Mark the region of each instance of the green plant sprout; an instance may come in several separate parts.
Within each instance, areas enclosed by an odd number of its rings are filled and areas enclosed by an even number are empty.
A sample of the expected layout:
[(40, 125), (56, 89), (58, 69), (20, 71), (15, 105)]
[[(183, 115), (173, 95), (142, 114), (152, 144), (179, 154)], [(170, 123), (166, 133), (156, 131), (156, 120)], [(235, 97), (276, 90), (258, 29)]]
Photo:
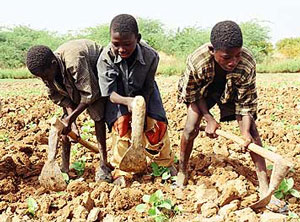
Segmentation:
[[(296, 219), (300, 219), (299, 215), (291, 211), (289, 211), (288, 214), (288, 219)], [(300, 220), (299, 220), (299, 221), (300, 221)]]
[(158, 164), (154, 162), (152, 162), (150, 166), (151, 166), (152, 170), (152, 175), (157, 177), (161, 176), (162, 178), (162, 180), (166, 180), (170, 178), (171, 176), (170, 169), (166, 167), (162, 166), (158, 166)]
[(66, 183), (68, 184), (70, 181), (69, 177), (67, 173), (62, 173), (62, 175)]
[(181, 206), (175, 205), (172, 203), (170, 199), (165, 199), (163, 194), (161, 190), (157, 190), (156, 192), (150, 195), (144, 195), (142, 199), (144, 203), (140, 204), (136, 206), (136, 211), (140, 213), (146, 212), (147, 210), (148, 216), (149, 216), (154, 219), (155, 222), (164, 222), (169, 221), (170, 217), (181, 213), (183, 209), (182, 208)]
[(38, 208), (38, 207), (37, 203), (35, 199), (31, 197), (30, 196), (27, 200), (27, 213), (31, 215), (32, 216), (34, 216), (36, 211)]
[(293, 190), (294, 182), (293, 178), (287, 178), (289, 179), (284, 178), (282, 182), (280, 183), (279, 188), (275, 191), (274, 196), (279, 199), (285, 198), (287, 195), (291, 195), (297, 198), (300, 198), (300, 192), (298, 190), (294, 189)]
[(86, 158), (84, 157), (83, 156), (80, 160), (76, 161), (73, 163), (72, 164), (70, 168), (73, 169), (71, 168), (75, 169), (75, 170), (78, 175), (79, 176), (83, 175), (85, 168), (85, 164)]

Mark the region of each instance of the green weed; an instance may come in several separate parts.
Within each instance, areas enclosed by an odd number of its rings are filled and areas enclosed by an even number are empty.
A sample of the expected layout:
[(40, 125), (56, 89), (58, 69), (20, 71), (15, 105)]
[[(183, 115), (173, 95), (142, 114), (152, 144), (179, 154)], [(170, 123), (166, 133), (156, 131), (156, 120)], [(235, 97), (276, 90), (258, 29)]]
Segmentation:
[(35, 216), (35, 213), (38, 208), (38, 205), (35, 199), (31, 197), (27, 199), (27, 213), (31, 215), (31, 216)]
[(275, 191), (274, 196), (279, 199), (285, 198), (287, 195), (291, 195), (297, 198), (300, 198), (300, 192), (298, 190), (294, 189), (293, 190), (294, 182), (293, 178), (287, 178), (289, 179), (284, 178), (282, 182), (280, 183), (279, 188)]
[(83, 175), (85, 168), (85, 161), (86, 161), (85, 157), (82, 157), (80, 160), (73, 162), (70, 168), (73, 169), (75, 169), (76, 172), (78, 176), (79, 176)]
[(161, 190), (157, 190), (156, 192), (150, 195), (144, 195), (142, 199), (144, 203), (140, 204), (135, 208), (137, 212), (141, 213), (146, 212), (147, 212), (148, 216), (149, 216), (154, 219), (155, 222), (164, 222), (169, 221), (170, 217), (171, 217), (177, 214), (180, 214), (183, 210), (181, 206), (175, 205), (172, 203), (170, 199), (165, 199), (163, 194)]

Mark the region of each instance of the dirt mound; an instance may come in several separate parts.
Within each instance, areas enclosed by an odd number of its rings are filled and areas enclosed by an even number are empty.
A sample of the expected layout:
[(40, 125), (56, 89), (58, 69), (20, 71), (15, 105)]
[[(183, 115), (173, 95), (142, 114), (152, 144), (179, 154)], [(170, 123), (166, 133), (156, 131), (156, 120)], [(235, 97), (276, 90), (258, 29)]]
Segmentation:
[[(41, 82), (24, 80), (13, 84), (0, 84), (0, 91), (5, 93), (1, 100), (2, 108), (0, 116), (0, 221), (141, 221), (150, 221), (146, 214), (136, 212), (135, 207), (143, 202), (143, 196), (161, 190), (166, 198), (170, 199), (172, 203), (183, 207), (183, 212), (172, 217), (172, 221), (247, 221), (257, 221), (264, 218), (268, 218), (267, 211), (259, 212), (252, 211), (249, 206), (258, 200), (256, 175), (249, 153), (242, 153), (239, 146), (222, 138), (211, 140), (205, 137), (202, 133), (196, 138), (192, 155), (189, 165), (189, 179), (187, 188), (182, 190), (173, 186), (171, 180), (164, 181), (153, 176), (136, 176), (129, 180), (126, 187), (122, 187), (104, 182), (98, 183), (94, 182), (95, 171), (99, 164), (98, 156), (77, 145), (72, 146), (72, 162), (79, 161), (84, 156), (85, 167), (83, 173), (80, 177), (73, 169), (70, 174), (71, 181), (64, 192), (50, 192), (43, 189), (38, 182), (38, 178), (47, 156), (47, 139), (50, 126), (49, 120), (54, 116), (61, 116), (61, 110), (48, 99)], [(294, 85), (278, 85), (266, 84), (263, 77), (258, 77), (259, 109), (257, 125), (265, 146), (284, 156), (292, 159), (296, 164), (294, 170), (289, 173), (287, 177), (294, 179), (294, 188), (300, 191), (300, 101), (299, 97), (300, 93), (299, 83)], [(182, 104), (177, 104), (176, 97), (176, 83), (179, 77), (159, 77), (158, 82), (169, 121), (169, 132), (172, 148), (179, 158), (179, 150), (180, 138), (186, 118), (186, 107)], [(299, 200), (290, 195), (286, 198), (290, 211), (300, 214), (300, 207)], [(239, 134), (237, 122), (222, 124), (222, 129)], [(16, 87), (23, 92), (31, 88), (40, 89), (42, 93), (22, 94), (10, 94)], [(33, 197), (37, 204), (34, 215), (28, 213), (27, 199)], [(89, 120), (89, 116), (85, 113), (78, 118), (78, 126), (83, 127)], [(93, 127), (88, 138), (91, 142), (95, 142)], [(218, 111), (215, 107), (212, 112), (218, 117)], [(110, 148), (110, 134), (107, 134), (107, 141)], [(56, 159), (60, 163), (60, 153)], [(273, 79), (273, 84), (279, 84)]]

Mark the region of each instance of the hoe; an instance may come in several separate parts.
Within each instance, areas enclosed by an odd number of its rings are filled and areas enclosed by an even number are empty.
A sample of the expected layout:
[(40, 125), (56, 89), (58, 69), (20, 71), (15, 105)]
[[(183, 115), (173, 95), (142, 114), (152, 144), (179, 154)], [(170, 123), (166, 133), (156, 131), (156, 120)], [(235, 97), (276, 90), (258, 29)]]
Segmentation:
[[(49, 145), (48, 152), (48, 158), (44, 165), (39, 177), (39, 181), (42, 186), (50, 190), (57, 191), (61, 191), (66, 189), (67, 185), (62, 175), (62, 173), (56, 161), (55, 162), (55, 157), (57, 153), (57, 149), (59, 141), (64, 125), (59, 119), (53, 118), (51, 121), (51, 128), (49, 133), (49, 137), (48, 144)], [(90, 143), (82, 139), (77, 137), (78, 136), (72, 131), (67, 135), (77, 142), (94, 152), (99, 152), (98, 148)]]
[[(144, 129), (145, 113), (145, 102), (143, 96), (136, 96), (133, 101), (132, 120), (132, 128), (131, 145), (126, 152), (122, 158), (120, 164), (119, 168), (124, 171), (137, 173), (142, 172), (147, 168), (147, 163), (142, 141), (142, 134)], [(39, 177), (39, 180), (42, 186), (48, 189), (55, 191), (61, 191), (66, 189), (67, 185), (62, 175), (62, 173), (55, 159), (56, 154), (59, 141), (64, 125), (59, 119), (55, 118), (51, 120), (51, 128), (49, 134), (48, 147), (48, 158), (44, 165), (44, 166)], [(81, 144), (90, 150), (98, 153), (99, 151), (97, 147), (82, 139), (77, 137), (75, 133), (71, 131), (68, 135), (75, 141)]]
[[(253, 143), (250, 143), (248, 147), (249, 150), (253, 152), (274, 163), (269, 185), (268, 192), (255, 203), (250, 206), (251, 208), (255, 209), (262, 208), (269, 204), (270, 201), (273, 194), (276, 190), (289, 171), (293, 166), (293, 164), (289, 161), (285, 159), (281, 156), (264, 148)], [(243, 139), (235, 135), (225, 131), (217, 129), (216, 134), (223, 137), (231, 140), (241, 145), (242, 145), (246, 142)], [(201, 131), (205, 131), (205, 127), (201, 126), (200, 129)]]

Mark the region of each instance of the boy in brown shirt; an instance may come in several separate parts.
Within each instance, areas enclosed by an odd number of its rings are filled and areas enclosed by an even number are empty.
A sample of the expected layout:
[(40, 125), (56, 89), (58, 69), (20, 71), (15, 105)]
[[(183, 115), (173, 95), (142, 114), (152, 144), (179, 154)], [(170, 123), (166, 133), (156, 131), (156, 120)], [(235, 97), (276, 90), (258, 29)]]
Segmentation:
[(100, 167), (96, 175), (96, 180), (104, 180), (111, 182), (112, 178), (110, 174), (111, 170), (107, 163), (106, 142), (106, 137), (104, 115), (106, 100), (101, 96), (99, 88), (96, 64), (103, 48), (93, 41), (81, 39), (82, 40), (72, 40), (60, 46), (54, 53), (46, 46), (40, 45), (30, 48), (27, 54), (27, 66), (30, 72), (34, 75), (41, 78), (47, 87), (49, 96), (52, 101), (62, 107), (64, 112), (62, 119), (66, 126), (63, 131), (62, 142), (62, 172), (69, 172), (70, 150), (71, 144), (67, 134), (72, 130), (79, 135), (79, 133), (75, 122), (77, 117), (86, 109), (95, 123), (96, 136), (100, 153)]

